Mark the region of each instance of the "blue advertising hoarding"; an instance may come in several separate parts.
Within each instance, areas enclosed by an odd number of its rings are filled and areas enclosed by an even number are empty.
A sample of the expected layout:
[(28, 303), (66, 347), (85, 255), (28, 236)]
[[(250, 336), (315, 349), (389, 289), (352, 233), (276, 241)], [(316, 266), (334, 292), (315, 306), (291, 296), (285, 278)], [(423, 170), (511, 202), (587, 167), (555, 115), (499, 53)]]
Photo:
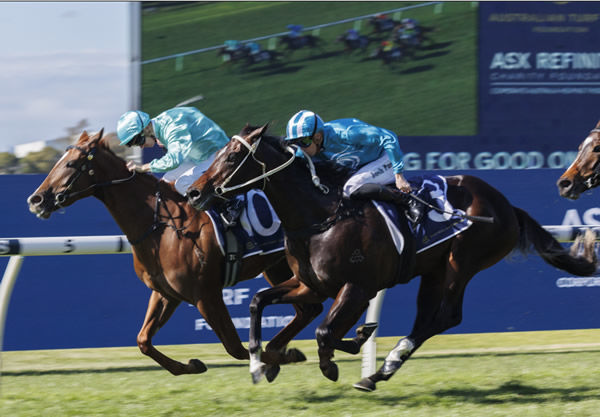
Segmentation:
[[(142, 323), (150, 291), (134, 274), (131, 254), (113, 255), (36, 256), (25, 259), (8, 311), (4, 347), (8, 350), (86, 347), (127, 346), (136, 345), (136, 336)], [(547, 265), (536, 254), (525, 257), (520, 255), (512, 256), (475, 276), (466, 291), (463, 323), (448, 332), (462, 333), (588, 328), (597, 327), (597, 299), (600, 294), (600, 278), (584, 278), (572, 277)], [(94, 198), (84, 199), (43, 221), (29, 213), (25, 201), (42, 180), (42, 175), (0, 176), (0, 190), (7, 195), (13, 195), (15, 203), (9, 207), (0, 223), (2, 234), (8, 237), (103, 235), (121, 233), (103, 205)], [(574, 203), (559, 197), (554, 182), (563, 170), (535, 170), (473, 170), (464, 172), (481, 177), (505, 194), (513, 204), (527, 211), (542, 224), (581, 224), (600, 225), (600, 208), (594, 203), (595, 197), (586, 195)], [(413, 282), (390, 289), (385, 297), (379, 334), (383, 336), (402, 335), (410, 331), (416, 310), (416, 295), (419, 282), (418, 277)], [(154, 340), (156, 344), (205, 343), (219, 341), (194, 306), (182, 304), (171, 319), (157, 334)], [(243, 341), (248, 339), (249, 301), (254, 293), (268, 285), (261, 277), (225, 289), (223, 295)], [(264, 338), (269, 339), (289, 321), (294, 313), (290, 306), (268, 306), (264, 313)], [(323, 314), (298, 336), (302, 339), (313, 339), (316, 326), (323, 318)], [(8, 258), (1, 258), (0, 265), (5, 269)]]

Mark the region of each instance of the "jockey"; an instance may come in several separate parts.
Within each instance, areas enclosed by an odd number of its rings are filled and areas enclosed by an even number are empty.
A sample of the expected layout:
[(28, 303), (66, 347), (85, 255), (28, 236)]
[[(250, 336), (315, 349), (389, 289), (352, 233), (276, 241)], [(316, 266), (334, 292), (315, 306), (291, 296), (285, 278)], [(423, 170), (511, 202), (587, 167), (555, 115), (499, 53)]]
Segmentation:
[[(128, 161), (127, 166), (130, 171), (158, 173), (164, 173), (162, 180), (172, 183), (177, 191), (184, 196), (188, 187), (207, 170), (214, 160), (216, 152), (226, 145), (229, 139), (223, 130), (214, 122), (194, 107), (176, 107), (165, 111), (151, 119), (147, 113), (140, 111), (128, 111), (121, 116), (117, 125), (117, 133), (121, 145), (148, 148), (157, 145), (166, 149), (166, 155), (139, 166), (133, 161)], [(236, 220), (240, 207), (235, 207), (235, 200), (225, 208), (230, 212), (226, 220)]]
[(242, 44), (240, 41), (234, 40), (228, 40), (224, 42), (225, 47), (225, 51), (226, 50), (230, 52), (234, 52), (242, 48)]
[(286, 26), (289, 30), (290, 31), (288, 36), (291, 38), (295, 38), (300, 36), (303, 29), (303, 25), (291, 24)]
[(255, 55), (260, 53), (261, 51), (261, 45), (255, 42), (250, 42), (246, 44), (246, 47), (251, 55)]
[(359, 38), (359, 34), (357, 30), (353, 29), (348, 29), (346, 33), (346, 40), (351, 41), (360, 39)]
[[(370, 125), (355, 118), (338, 119), (325, 123), (315, 112), (302, 110), (291, 117), (287, 125), (285, 140), (297, 145), (312, 158), (316, 160), (330, 160), (337, 164), (351, 168), (353, 173), (343, 186), (343, 194), (345, 198), (372, 199), (398, 203), (407, 209), (406, 216), (416, 225), (422, 218), (422, 205), (408, 195), (412, 188), (403, 175), (404, 156), (399, 144), (396, 134), (386, 129)], [(394, 183), (399, 193), (384, 185)]]

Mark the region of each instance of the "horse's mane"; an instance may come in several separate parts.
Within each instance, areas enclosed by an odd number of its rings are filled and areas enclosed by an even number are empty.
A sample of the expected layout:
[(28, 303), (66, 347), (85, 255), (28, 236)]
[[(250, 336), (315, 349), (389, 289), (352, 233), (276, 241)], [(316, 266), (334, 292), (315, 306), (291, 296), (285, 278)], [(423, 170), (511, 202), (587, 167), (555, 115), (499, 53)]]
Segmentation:
[[(317, 175), (321, 178), (321, 181), (330, 184), (343, 184), (351, 174), (352, 172), (351, 168), (340, 165), (332, 161), (322, 160), (324, 161), (313, 161)], [(282, 153), (286, 153), (289, 145), (285, 141), (283, 136), (274, 136), (266, 133), (261, 137), (274, 148)], [(243, 135), (248, 134), (260, 127), (258, 127), (248, 125), (239, 133)], [(302, 165), (309, 171), (308, 163), (302, 158)]]

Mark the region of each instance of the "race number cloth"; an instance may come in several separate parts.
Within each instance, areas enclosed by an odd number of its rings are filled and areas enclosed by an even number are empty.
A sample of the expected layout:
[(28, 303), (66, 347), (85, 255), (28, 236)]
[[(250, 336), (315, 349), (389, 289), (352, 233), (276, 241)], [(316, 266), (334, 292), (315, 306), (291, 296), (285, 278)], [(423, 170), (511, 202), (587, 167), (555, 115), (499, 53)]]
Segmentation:
[[(445, 178), (438, 176), (428, 176), (424, 177), (416, 177), (409, 180), (413, 189), (419, 190), (415, 193), (419, 198), (440, 209), (444, 210), (444, 214), (425, 206), (426, 213), (421, 222), (415, 226), (409, 222), (409, 226), (416, 240), (417, 246), (417, 253), (421, 252), (457, 235), (471, 226), (472, 222), (459, 216), (459, 214), (465, 214), (462, 210), (454, 209), (447, 199), (447, 184)], [(395, 206), (386, 202), (372, 201), (385, 220), (398, 252), (402, 253), (404, 245), (404, 239), (399, 230), (398, 223), (400, 215)]]
[[(284, 235), (280, 220), (272, 208), (263, 192), (259, 190), (252, 190), (242, 196), (237, 198), (244, 200), (244, 208), (236, 224), (232, 229), (237, 238), (239, 243), (242, 248), (242, 258), (258, 254), (266, 254), (284, 249)], [(219, 213), (213, 210), (208, 210), (207, 212), (215, 228), (220, 249), (225, 256), (226, 252), (225, 247), (225, 228)]]

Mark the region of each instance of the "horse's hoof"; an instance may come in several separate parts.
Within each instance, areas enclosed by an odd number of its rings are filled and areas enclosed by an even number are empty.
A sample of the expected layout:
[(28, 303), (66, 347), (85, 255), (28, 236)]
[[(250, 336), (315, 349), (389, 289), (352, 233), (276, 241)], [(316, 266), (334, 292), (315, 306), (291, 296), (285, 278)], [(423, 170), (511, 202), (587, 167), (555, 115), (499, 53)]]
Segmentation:
[(268, 365), (265, 367), (264, 374), (266, 379), (269, 383), (273, 382), (278, 375), (280, 371), (280, 366), (278, 365)]
[(371, 336), (378, 326), (378, 323), (374, 322), (370, 322), (362, 325), (357, 328), (356, 331), (357, 336), (361, 337), (362, 338), (367, 339)]
[(293, 348), (291, 348), (286, 351), (285, 355), (287, 360), (286, 363), (293, 363), (302, 362), (306, 361), (306, 356), (299, 349)]
[(264, 374), (264, 368), (260, 368), (262, 369), (251, 372), (252, 380), (253, 384), (255, 384), (259, 383), (262, 378)]
[(334, 382), (338, 381), (339, 373), (338, 366), (334, 362), (330, 362), (329, 365), (324, 368), (320, 368), (324, 376)]
[(361, 391), (367, 392), (371, 392), (375, 390), (376, 388), (376, 383), (367, 377), (352, 385), (354, 386), (353, 387)]
[(206, 366), (202, 361), (195, 359), (191, 359), (188, 363), (187, 367), (186, 367), (189, 371), (190, 374), (198, 374), (203, 373), (207, 371), (207, 367)]

